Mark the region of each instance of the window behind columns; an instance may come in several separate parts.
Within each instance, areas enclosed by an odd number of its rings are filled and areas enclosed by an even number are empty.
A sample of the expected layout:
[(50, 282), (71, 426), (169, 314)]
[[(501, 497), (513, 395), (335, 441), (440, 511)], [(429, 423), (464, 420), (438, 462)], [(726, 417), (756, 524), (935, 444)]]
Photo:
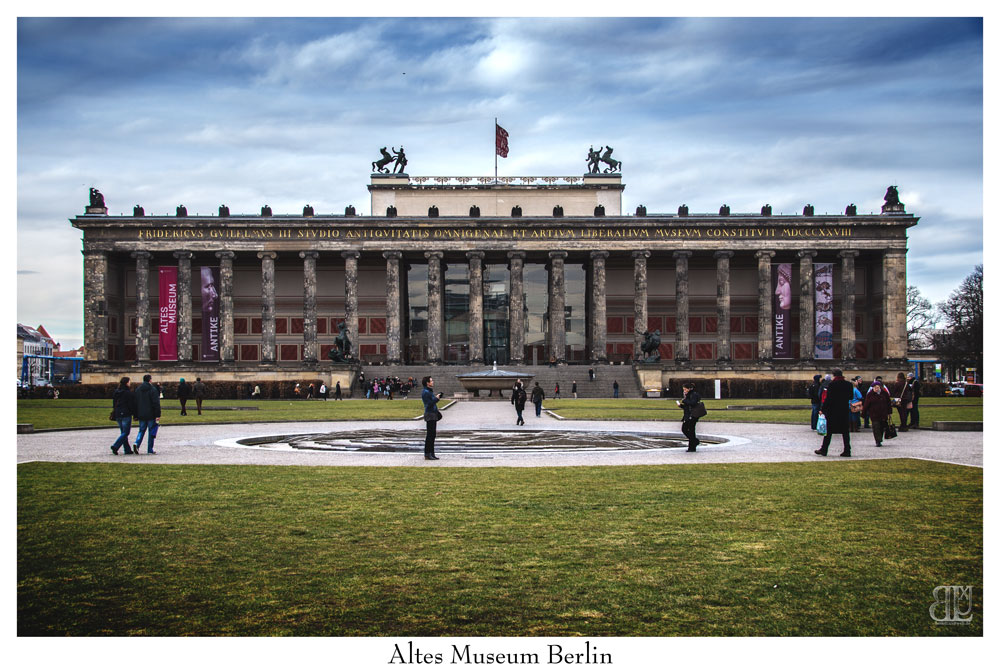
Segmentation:
[(494, 361), (501, 365), (509, 363), (509, 271), (506, 264), (484, 264), (483, 270), (484, 312), (484, 359), (488, 366)]
[(524, 304), (526, 313), (525, 324), (525, 344), (524, 361), (529, 364), (543, 364), (548, 362), (549, 356), (546, 339), (548, 324), (547, 310), (548, 306), (548, 273), (544, 264), (525, 262), (523, 267), (524, 287)]
[(469, 276), (468, 265), (464, 263), (449, 264), (444, 273), (444, 291), (443, 295), (444, 311), (444, 360), (448, 363), (467, 363), (469, 359)]
[(413, 264), (407, 273), (407, 286), (408, 308), (407, 331), (404, 335), (404, 356), (408, 363), (413, 364), (427, 363), (427, 322), (428, 318), (427, 305), (428, 301), (427, 290), (427, 264)]
[(566, 347), (565, 360), (570, 361), (583, 361), (587, 359), (586, 344), (586, 270), (583, 264), (572, 263), (565, 263), (565, 312)]

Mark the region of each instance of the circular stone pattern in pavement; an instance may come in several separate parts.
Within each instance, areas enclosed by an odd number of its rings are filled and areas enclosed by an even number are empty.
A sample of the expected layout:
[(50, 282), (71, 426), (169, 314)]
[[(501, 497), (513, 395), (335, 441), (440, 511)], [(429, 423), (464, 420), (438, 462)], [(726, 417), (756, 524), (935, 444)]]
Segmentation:
[[(470, 430), (466, 431), (438, 431), (434, 450), (439, 453), (462, 453), (471, 454), (636, 451), (687, 448), (687, 438), (676, 433), (536, 430)], [(347, 432), (316, 433), (264, 436), (232, 439), (217, 442), (222, 446), (280, 450), (303, 450), (356, 453), (422, 453), (425, 433), (421, 430), (395, 430), (363, 429)], [(700, 440), (704, 445), (726, 443), (727, 438), (702, 436)]]

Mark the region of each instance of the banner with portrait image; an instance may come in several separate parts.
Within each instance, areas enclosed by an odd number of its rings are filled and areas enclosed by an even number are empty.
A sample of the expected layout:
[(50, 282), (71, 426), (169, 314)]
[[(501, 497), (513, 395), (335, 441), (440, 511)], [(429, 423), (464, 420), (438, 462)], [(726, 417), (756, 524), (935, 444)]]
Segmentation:
[(217, 289), (219, 277), (219, 267), (202, 266), (200, 274), (201, 280), (202, 333), (200, 357), (201, 361), (220, 361), (220, 340), (221, 336), (219, 294)]
[(176, 361), (178, 356), (177, 333), (177, 284), (178, 270), (177, 266), (159, 266), (159, 318), (158, 341), (158, 360), (171, 360)]
[(773, 315), (773, 358), (778, 359), (792, 359), (791, 342), (791, 328), (790, 319), (792, 299), (791, 295), (792, 267), (791, 263), (782, 263), (774, 266), (773, 280), (775, 285)]
[(814, 263), (815, 289), (815, 336), (814, 359), (833, 359), (833, 263)]

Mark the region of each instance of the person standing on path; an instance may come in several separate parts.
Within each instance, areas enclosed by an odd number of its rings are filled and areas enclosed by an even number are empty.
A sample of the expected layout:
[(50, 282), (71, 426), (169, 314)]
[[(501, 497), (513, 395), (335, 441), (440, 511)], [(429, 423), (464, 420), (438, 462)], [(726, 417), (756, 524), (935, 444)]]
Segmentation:
[(896, 405), (899, 417), (899, 432), (906, 432), (908, 429), (908, 415), (912, 401), (912, 387), (908, 382), (904, 374), (901, 372), (897, 374), (897, 380), (892, 389), (892, 395), (899, 401)]
[[(860, 432), (860, 427), (861, 411), (863, 411), (863, 396), (859, 387), (861, 380), (861, 376), (856, 376), (850, 381), (854, 387), (853, 395), (851, 403), (852, 409), (850, 417), (851, 421), (851, 428), (852, 432)], [(857, 402), (857, 407), (862, 408), (857, 411), (853, 410)]]
[(560, 386), (558, 382), (555, 385), (554, 394), (554, 398), (556, 399), (560, 399)]
[(595, 372), (593, 368), (590, 368), (588, 371), (590, 381), (594, 381), (595, 379)]
[(334, 396), (335, 400), (342, 400), (342, 393), (340, 381), (338, 380), (336, 383)]
[(836, 433), (842, 434), (844, 448), (840, 457), (851, 457), (850, 431), (851, 427), (850, 404), (854, 395), (854, 385), (845, 379), (841, 370), (835, 368), (832, 372), (833, 377), (826, 389), (826, 394), (821, 409), (823, 415), (827, 420), (827, 432), (823, 439), (821, 448), (815, 451), (816, 455), (826, 456), (832, 435)]
[(527, 394), (524, 388), (521, 380), (517, 380), (513, 389), (511, 401), (515, 408), (517, 415), (516, 425), (524, 425), (523, 412), (527, 399)]
[(193, 389), (198, 415), (202, 415), (202, 405), (207, 393), (207, 387), (202, 381), (200, 377), (197, 377)]
[(191, 395), (191, 385), (186, 382), (184, 378), (180, 378), (179, 384), (177, 389), (177, 393), (181, 409), (180, 416), (187, 416), (186, 408), (186, 404)]
[(128, 443), (128, 437), (130, 432), (133, 415), (135, 414), (135, 401), (134, 396), (129, 387), (130, 377), (122, 377), (118, 386), (113, 393), (113, 406), (112, 415), (117, 422), (120, 430), (120, 435), (111, 446), (111, 450), (114, 455), (118, 455), (118, 449), (124, 447), (124, 454), (134, 454)]
[(536, 382), (531, 394), (531, 402), (535, 405), (536, 417), (540, 417), (542, 407), (542, 403), (545, 397), (544, 392), (537, 381)]
[(139, 431), (135, 441), (134, 450), (138, 453), (144, 436), (149, 432), (149, 439), (147, 445), (147, 454), (155, 454), (154, 442), (157, 424), (161, 415), (160, 394), (156, 387), (151, 382), (152, 377), (149, 373), (143, 376), (143, 383), (135, 390), (135, 416), (139, 421)]
[(426, 423), (426, 431), (424, 449), (424, 456), (426, 460), (439, 460), (434, 453), (434, 445), (436, 437), (436, 430), (437, 422), (443, 417), (437, 407), (437, 402), (444, 395), (441, 393), (434, 394), (433, 389), (434, 382), (432, 377), (428, 376), (422, 379), (422, 399), (424, 406), (424, 419)]
[(619, 395), (619, 385), (616, 379), (613, 383), (613, 397), (618, 399)]
[(571, 391), (574, 399), (577, 399), (577, 385), (576, 381), (573, 381), (572, 384)]
[(888, 392), (883, 389), (881, 382), (876, 380), (872, 385), (870, 391), (865, 398), (863, 411), (870, 420), (876, 447), (882, 447), (885, 432), (892, 410)]
[(916, 378), (914, 373), (910, 372), (907, 376), (911, 389), (912, 398), (911, 402), (912, 406), (909, 411), (910, 418), (908, 428), (919, 428), (919, 413), (918, 404), (920, 397), (920, 392), (921, 382)]
[(812, 405), (811, 422), (811, 428), (814, 432), (817, 426), (817, 422), (820, 410), (821, 401), (820, 395), (822, 375), (816, 374), (813, 378), (813, 384), (808, 387), (808, 396)]
[(687, 452), (695, 452), (697, 447), (700, 442), (696, 435), (696, 425), (699, 418), (692, 416), (692, 410), (701, 400), (700, 396), (694, 389), (694, 383), (687, 383), (683, 385), (683, 399), (677, 402), (678, 406), (683, 409), (682, 430), (683, 434), (687, 437), (689, 442)]

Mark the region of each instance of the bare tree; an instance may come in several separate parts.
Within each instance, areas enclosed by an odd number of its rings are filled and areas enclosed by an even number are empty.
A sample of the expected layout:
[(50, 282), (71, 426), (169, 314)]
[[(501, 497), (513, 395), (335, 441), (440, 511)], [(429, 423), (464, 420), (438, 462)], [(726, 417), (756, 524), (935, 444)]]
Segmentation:
[(923, 331), (930, 328), (934, 328), (939, 318), (939, 314), (930, 301), (923, 297), (916, 286), (910, 285), (907, 289), (907, 340), (909, 349), (923, 348), (929, 344), (929, 340), (925, 339)]
[(953, 369), (960, 367), (974, 367), (981, 379), (983, 368), (983, 265), (978, 265), (975, 269), (950, 296), (947, 300), (939, 304), (938, 308), (947, 327), (947, 331), (934, 336), (934, 343), (939, 355), (947, 361)]

